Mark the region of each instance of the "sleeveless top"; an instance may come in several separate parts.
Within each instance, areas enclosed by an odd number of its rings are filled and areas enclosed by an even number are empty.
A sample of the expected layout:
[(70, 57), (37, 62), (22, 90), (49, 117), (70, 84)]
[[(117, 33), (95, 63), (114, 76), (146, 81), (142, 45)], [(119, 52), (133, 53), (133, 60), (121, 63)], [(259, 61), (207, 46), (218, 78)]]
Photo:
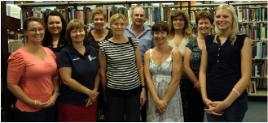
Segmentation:
[(198, 46), (197, 40), (195, 37), (193, 40), (189, 41), (189, 43), (185, 46), (187, 47), (191, 50), (192, 54), (191, 52), (190, 61), (190, 66), (193, 71), (197, 77), (199, 76), (199, 72), (201, 59), (201, 50)]
[[(223, 44), (221, 45), (218, 43), (214, 43), (213, 40), (218, 40), (218, 37), (212, 36), (210, 35), (205, 38), (207, 53), (208, 53), (207, 64), (207, 71), (206, 78), (207, 82), (206, 86), (207, 90), (208, 98), (214, 100), (222, 100), (226, 98), (234, 86), (238, 81), (241, 77), (241, 50), (243, 46), (246, 36), (244, 35), (237, 35), (237, 38), (233, 46), (230, 41), (228, 37), (227, 41)], [(241, 97), (246, 94), (246, 91), (240, 96)]]
[[(148, 97), (147, 114), (147, 121), (150, 122), (183, 122), (183, 116), (182, 103), (180, 89), (179, 86), (171, 99), (169, 103), (165, 112), (161, 115), (159, 115), (156, 111), (156, 107), (152, 97), (151, 93), (148, 93)], [(152, 76), (152, 79), (158, 95), (161, 99), (165, 96), (167, 89), (172, 79), (172, 63), (173, 65), (172, 56), (173, 49), (170, 53), (167, 59), (163, 63), (159, 65), (155, 64), (155, 63), (152, 57), (152, 49), (149, 50), (150, 54), (150, 64), (149, 68)]]

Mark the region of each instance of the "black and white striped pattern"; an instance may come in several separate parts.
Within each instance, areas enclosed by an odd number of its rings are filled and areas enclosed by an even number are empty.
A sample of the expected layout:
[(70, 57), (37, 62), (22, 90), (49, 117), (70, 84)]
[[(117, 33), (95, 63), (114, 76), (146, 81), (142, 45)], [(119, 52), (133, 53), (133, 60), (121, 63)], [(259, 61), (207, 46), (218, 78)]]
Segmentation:
[[(134, 47), (132, 46), (130, 42), (120, 44), (114, 43), (108, 40), (105, 40), (99, 44), (100, 46), (100, 50), (103, 51), (106, 57), (106, 68), (108, 80), (107, 81), (107, 87), (112, 89), (125, 90), (130, 90), (140, 86), (140, 82), (139, 78), (138, 71), (136, 64)], [(139, 44), (139, 40), (133, 39), (132, 38), (133, 44), (136, 48)]]

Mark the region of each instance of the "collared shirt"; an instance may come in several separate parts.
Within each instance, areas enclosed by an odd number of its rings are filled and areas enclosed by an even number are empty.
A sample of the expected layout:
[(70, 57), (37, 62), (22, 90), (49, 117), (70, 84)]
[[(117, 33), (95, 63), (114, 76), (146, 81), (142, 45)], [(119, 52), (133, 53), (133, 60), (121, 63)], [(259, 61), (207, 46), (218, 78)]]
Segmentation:
[[(81, 84), (90, 89), (94, 89), (94, 81), (98, 71), (99, 66), (98, 62), (98, 58), (96, 50), (91, 46), (87, 45), (85, 46), (86, 50), (84, 55), (80, 54), (73, 46), (69, 45), (68, 45), (62, 49), (58, 57), (57, 58), (57, 62), (58, 68), (65, 67), (71, 67), (72, 71), (72, 73), (71, 77), (75, 80), (79, 82)], [(61, 91), (60, 96), (60, 102), (66, 103), (79, 104), (85, 104), (85, 100), (89, 97), (86, 95), (78, 92), (63, 84), (62, 83), (60, 90)]]
[(127, 29), (125, 31), (125, 35), (127, 35), (127, 36), (132, 38), (136, 38), (140, 40), (139, 44), (141, 53), (142, 61), (144, 64), (144, 55), (147, 50), (154, 47), (155, 46), (154, 43), (152, 35), (151, 28), (149, 26), (145, 25), (144, 24), (144, 28), (143, 32), (142, 32), (136, 37), (134, 32), (133, 32), (131, 27), (133, 26), (129, 25), (128, 25)]

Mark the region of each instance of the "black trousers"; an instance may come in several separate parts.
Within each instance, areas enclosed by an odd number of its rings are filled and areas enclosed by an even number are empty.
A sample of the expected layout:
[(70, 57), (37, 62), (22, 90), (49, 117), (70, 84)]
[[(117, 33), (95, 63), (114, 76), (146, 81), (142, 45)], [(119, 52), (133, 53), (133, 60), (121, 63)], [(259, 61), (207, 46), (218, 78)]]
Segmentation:
[(191, 81), (187, 79), (182, 79), (181, 82), (181, 95), (183, 104), (183, 108), (184, 120), (186, 122), (203, 122), (204, 120), (204, 104), (202, 98), (201, 93), (199, 90), (195, 89)]
[(37, 112), (22, 112), (20, 111), (21, 110), (15, 109), (15, 114), (14, 118), (15, 122), (55, 122), (56, 116), (56, 108), (57, 107), (53, 106), (52, 107), (45, 109), (42, 110)]
[(139, 91), (135, 91), (134, 93), (130, 93), (126, 94), (122, 93), (116, 93), (109, 91), (109, 89), (108, 88), (106, 92), (107, 94), (107, 101), (108, 105), (107, 116), (107, 121), (110, 122), (139, 122), (140, 120), (140, 88)]

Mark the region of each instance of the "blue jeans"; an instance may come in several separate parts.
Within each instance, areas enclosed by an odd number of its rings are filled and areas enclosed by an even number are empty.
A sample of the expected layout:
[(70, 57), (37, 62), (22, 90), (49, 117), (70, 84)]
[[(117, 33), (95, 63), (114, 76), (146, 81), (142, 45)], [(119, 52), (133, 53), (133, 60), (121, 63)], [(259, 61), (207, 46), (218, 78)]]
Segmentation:
[(221, 116), (217, 116), (206, 113), (208, 123), (209, 122), (240, 122), (242, 121), (247, 110), (247, 107), (248, 99), (246, 95), (240, 95), (244, 97), (241, 97), (234, 102), (231, 106), (224, 110), (224, 114)]

